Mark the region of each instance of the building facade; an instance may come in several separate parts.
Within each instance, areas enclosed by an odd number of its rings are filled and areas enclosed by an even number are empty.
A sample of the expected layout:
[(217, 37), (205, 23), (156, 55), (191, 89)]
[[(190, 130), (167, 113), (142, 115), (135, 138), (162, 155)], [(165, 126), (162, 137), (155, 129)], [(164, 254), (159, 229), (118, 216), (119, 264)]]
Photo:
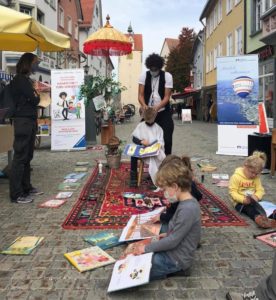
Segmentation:
[(142, 71), (143, 47), (143, 39), (142, 34), (136, 34), (135, 35), (130, 25), (127, 36), (132, 44), (132, 53), (128, 55), (118, 57), (118, 79), (121, 84), (127, 88), (126, 90), (121, 93), (121, 101), (122, 105), (131, 104), (135, 105), (137, 107), (139, 106), (138, 97), (138, 83), (140, 75)]
[(276, 128), (276, 83), (275, 79), (276, 63), (276, 6), (276, 0), (267, 0), (263, 2), (261, 18), (262, 24), (262, 28), (261, 41), (267, 45), (266, 49), (263, 53), (262, 58), (268, 57), (263, 64), (259, 66), (260, 83), (260, 90), (262, 91), (262, 95), (261, 95), (265, 102), (266, 109), (270, 122), (270, 127)]
[[(271, 9), (273, 5), (273, 1), (268, 0), (268, 1), (255, 0), (251, 1), (246, 0), (246, 18), (245, 22), (246, 26), (245, 35), (245, 52), (248, 54), (258, 54), (259, 60), (259, 101), (263, 101), (265, 105), (269, 128), (273, 127), (273, 117), (276, 113), (273, 113), (273, 103), (275, 103), (274, 75), (275, 71), (275, 55), (274, 57), (275, 50), (273, 44), (273, 40), (267, 39), (263, 35), (263, 30), (266, 30), (266, 26), (264, 21), (262, 21), (262, 16), (265, 16), (267, 12)], [(267, 43), (263, 42), (263, 37)]]
[[(204, 64), (203, 87), (203, 94), (202, 94), (205, 110), (207, 109), (207, 94), (211, 94), (214, 101), (216, 102), (216, 87), (217, 81), (216, 62), (216, 58), (220, 56), (232, 56), (244, 54), (244, 0), (208, 0), (201, 14), (200, 19), (201, 23), (205, 19), (205, 39), (204, 54), (205, 60)], [(205, 115), (209, 112), (205, 111)]]
[[(83, 13), (83, 21), (80, 25), (80, 29), (79, 44), (80, 50), (82, 51), (84, 41), (94, 32), (98, 30), (103, 26), (102, 13), (102, 7), (101, 0), (81, 0), (81, 4)], [(108, 65), (110, 60), (106, 60), (105, 57), (97, 56), (86, 55), (86, 60), (81, 61), (81, 67), (85, 67), (87, 75), (99, 76), (105, 76), (106, 70), (106, 62)], [(107, 65), (108, 74), (110, 74), (110, 66)]]
[(79, 68), (82, 57), (84, 57), (83, 53), (79, 50), (79, 24), (83, 22), (83, 15), (80, 0), (70, 0), (72, 1), (64, 0), (58, 0), (57, 11), (58, 13), (57, 31), (70, 37), (71, 48), (72, 49), (57, 53), (57, 68)]
[(170, 38), (165, 38), (161, 49), (160, 56), (164, 58), (166, 64), (168, 57), (171, 51), (178, 46), (179, 42), (179, 40), (178, 39)]

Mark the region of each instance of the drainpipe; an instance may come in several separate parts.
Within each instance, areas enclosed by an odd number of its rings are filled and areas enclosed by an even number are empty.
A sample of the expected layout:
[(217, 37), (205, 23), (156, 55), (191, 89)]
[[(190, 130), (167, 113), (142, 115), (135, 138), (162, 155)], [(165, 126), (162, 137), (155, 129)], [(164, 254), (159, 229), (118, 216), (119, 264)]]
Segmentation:
[[(200, 20), (200, 21), (204, 28), (203, 32), (204, 36), (204, 42), (200, 39), (199, 39), (203, 46), (203, 74), (202, 78), (203, 80), (202, 84), (202, 88), (206, 86), (206, 74), (205, 70), (206, 68), (205, 64), (206, 60), (205, 55), (205, 44), (206, 30), (206, 26), (202, 20)], [(204, 93), (202, 89), (201, 96), (201, 108), (202, 122), (205, 118), (204, 109)]]

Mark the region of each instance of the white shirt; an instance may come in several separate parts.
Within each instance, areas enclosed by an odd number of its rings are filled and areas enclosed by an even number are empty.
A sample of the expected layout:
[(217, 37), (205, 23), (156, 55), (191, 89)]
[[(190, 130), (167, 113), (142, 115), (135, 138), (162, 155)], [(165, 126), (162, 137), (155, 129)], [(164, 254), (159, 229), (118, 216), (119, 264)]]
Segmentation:
[[(150, 98), (149, 101), (148, 106), (154, 106), (158, 105), (161, 101), (162, 100), (158, 92), (159, 86), (159, 80), (160, 76), (159, 75), (156, 77), (152, 77), (151, 80), (152, 93)], [(173, 88), (173, 79), (171, 74), (167, 72), (165, 72), (165, 88)], [(146, 77), (146, 72), (145, 72), (141, 74), (139, 80), (139, 84), (144, 85), (145, 85)], [(165, 109), (164, 107), (160, 109), (159, 112), (164, 110)]]

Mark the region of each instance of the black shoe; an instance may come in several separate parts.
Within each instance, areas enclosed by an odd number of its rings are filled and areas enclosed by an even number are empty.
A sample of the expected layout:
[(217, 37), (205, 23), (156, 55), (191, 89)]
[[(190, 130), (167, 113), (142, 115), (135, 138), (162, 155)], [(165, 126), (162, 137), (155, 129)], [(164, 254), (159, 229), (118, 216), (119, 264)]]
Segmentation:
[(191, 274), (191, 268), (189, 268), (185, 270), (181, 270), (177, 272), (172, 273), (167, 275), (167, 277), (172, 277), (176, 276), (181, 277), (189, 277)]
[(13, 203), (24, 204), (30, 203), (33, 202), (33, 199), (27, 196), (20, 196), (18, 197), (14, 200), (12, 200)]

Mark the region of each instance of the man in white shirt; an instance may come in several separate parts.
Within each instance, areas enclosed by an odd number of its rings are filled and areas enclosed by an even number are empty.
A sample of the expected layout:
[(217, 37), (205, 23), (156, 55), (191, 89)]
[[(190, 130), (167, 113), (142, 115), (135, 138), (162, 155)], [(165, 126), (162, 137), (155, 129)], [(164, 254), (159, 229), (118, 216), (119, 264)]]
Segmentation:
[(164, 63), (164, 59), (157, 54), (153, 53), (147, 57), (145, 64), (149, 70), (141, 75), (139, 79), (139, 84), (138, 99), (141, 106), (144, 111), (149, 107), (152, 107), (158, 112), (155, 121), (163, 130), (164, 134), (165, 150), (165, 154), (167, 155), (171, 154), (172, 150), (172, 140), (174, 125), (171, 114), (169, 101), (171, 95), (171, 91), (173, 87), (173, 79), (171, 74), (162, 70)]

